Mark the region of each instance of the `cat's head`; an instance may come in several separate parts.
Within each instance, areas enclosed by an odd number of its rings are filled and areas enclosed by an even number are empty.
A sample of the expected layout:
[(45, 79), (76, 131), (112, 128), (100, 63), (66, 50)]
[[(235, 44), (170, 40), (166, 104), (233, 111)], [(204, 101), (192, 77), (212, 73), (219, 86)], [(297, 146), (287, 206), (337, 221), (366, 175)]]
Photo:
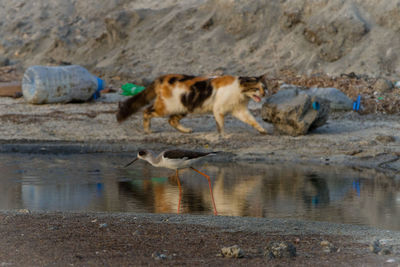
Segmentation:
[(266, 95), (267, 89), (267, 87), (265, 81), (265, 76), (263, 75), (264, 76), (252, 77), (239, 77), (239, 81), (241, 89), (242, 94), (243, 94), (252, 99), (256, 102), (260, 102), (262, 98)]

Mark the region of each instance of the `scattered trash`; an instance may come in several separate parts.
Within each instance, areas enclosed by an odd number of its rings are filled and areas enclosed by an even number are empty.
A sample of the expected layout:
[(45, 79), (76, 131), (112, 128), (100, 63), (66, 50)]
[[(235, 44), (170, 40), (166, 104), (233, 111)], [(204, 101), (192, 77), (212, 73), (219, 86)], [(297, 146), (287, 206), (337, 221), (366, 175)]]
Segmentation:
[(21, 82), (8, 82), (6, 83), (0, 83), (0, 97), (11, 97), (18, 98), (22, 96)]
[(394, 84), (394, 85), (396, 88), (400, 88), (400, 81), (396, 81)]
[(353, 110), (355, 111), (359, 111), (361, 104), (361, 95), (358, 95), (357, 100), (353, 102)]
[(58, 66), (54, 67), (46, 66), (33, 66), (28, 68), (25, 72), (22, 81), (22, 89), (24, 98), (30, 103), (34, 104), (57, 103), (64, 103), (76, 101), (89, 101), (92, 97), (96, 99), (100, 96), (100, 91), (105, 88), (105, 82), (101, 79), (91, 74), (83, 67), (76, 65), (71, 65), (69, 66)]
[(318, 111), (320, 108), (320, 106), (319, 102), (315, 101), (312, 103), (312, 105), (313, 109)]
[(317, 96), (322, 99), (329, 101), (330, 109), (333, 110), (351, 110), (352, 106), (352, 100), (348, 97), (342, 92), (336, 88), (332, 87), (314, 87), (307, 90), (302, 90), (298, 92), (301, 94), (306, 94), (311, 96)]
[(221, 252), (222, 256), (232, 258), (240, 258), (244, 257), (244, 251), (237, 245), (233, 245), (235, 246), (227, 247), (223, 247), (221, 250)]
[(291, 243), (287, 242), (283, 241), (285, 242), (270, 242), (266, 248), (265, 249), (265, 253), (264, 255), (269, 257), (270, 259), (275, 258), (291, 258), (296, 256), (296, 247)]
[(128, 96), (132, 96), (137, 94), (144, 90), (145, 88), (144, 86), (140, 86), (132, 83), (127, 83), (121, 86), (122, 91), (122, 95)]

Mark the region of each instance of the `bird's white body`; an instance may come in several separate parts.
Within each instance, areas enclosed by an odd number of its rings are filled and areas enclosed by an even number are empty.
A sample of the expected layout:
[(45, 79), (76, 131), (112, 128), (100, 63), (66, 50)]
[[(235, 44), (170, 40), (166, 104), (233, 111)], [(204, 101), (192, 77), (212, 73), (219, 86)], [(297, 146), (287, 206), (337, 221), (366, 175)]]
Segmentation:
[[(152, 165), (156, 167), (162, 167), (175, 170), (180, 169), (188, 168), (205, 157), (211, 155), (215, 155), (215, 153), (202, 153), (197, 156), (193, 157), (193, 155), (185, 155), (185, 151), (179, 151), (181, 156), (175, 156), (171, 158), (165, 155), (167, 153), (172, 151), (164, 151), (156, 157), (151, 151), (147, 151), (147, 153), (142, 156), (139, 153), (138, 158), (142, 159), (148, 162)], [(192, 156), (192, 158), (189, 157)]]

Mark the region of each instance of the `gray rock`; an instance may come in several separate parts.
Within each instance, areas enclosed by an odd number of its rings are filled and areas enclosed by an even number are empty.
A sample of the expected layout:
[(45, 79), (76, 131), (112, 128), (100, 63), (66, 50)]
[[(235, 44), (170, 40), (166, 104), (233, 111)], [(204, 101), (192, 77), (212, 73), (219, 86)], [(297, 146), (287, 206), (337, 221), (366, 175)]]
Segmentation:
[(167, 256), (164, 254), (162, 254), (158, 252), (153, 252), (151, 256), (152, 256), (153, 259), (158, 260), (163, 260), (167, 259)]
[(221, 249), (221, 253), (224, 257), (235, 258), (240, 258), (244, 257), (244, 252), (239, 246), (235, 245), (234, 246), (228, 247), (224, 247)]
[(381, 255), (387, 255), (392, 254), (393, 250), (393, 246), (389, 246), (382, 240), (377, 239), (372, 242), (369, 247), (371, 252)]
[(292, 244), (288, 242), (270, 242), (266, 248), (265, 249), (265, 254), (263, 254), (271, 259), (274, 258), (291, 258), (296, 256), (296, 247)]
[(376, 137), (376, 140), (382, 143), (387, 144), (393, 142), (395, 142), (395, 138), (394, 136), (386, 135), (380, 135)]
[(331, 101), (330, 102), (330, 106), (331, 110), (352, 110), (353, 108), (353, 101), (342, 92), (335, 88), (329, 87), (327, 88), (310, 88), (309, 90), (305, 90), (300, 92), (301, 93), (307, 94), (311, 96), (317, 96), (323, 99)]
[(380, 78), (374, 83), (373, 88), (374, 90), (381, 93), (388, 93), (392, 92), (394, 87), (393, 83), (389, 80), (382, 78)]
[(330, 253), (337, 252), (340, 250), (337, 247), (330, 242), (326, 240), (322, 240), (320, 244), (321, 244), (322, 248), (325, 253)]
[(0, 67), (5, 66), (6, 66), (10, 65), (10, 61), (9, 58), (5, 57), (4, 57), (0, 55)]
[(261, 110), (262, 119), (270, 123), (273, 123), (275, 128), (278, 132), (294, 136), (303, 135), (316, 128), (325, 124), (328, 118), (330, 108), (329, 105), (329, 101), (323, 99), (316, 96), (312, 97), (306, 94), (300, 94), (298, 89), (290, 89), (286, 90), (282, 90), (277, 93), (266, 100)]

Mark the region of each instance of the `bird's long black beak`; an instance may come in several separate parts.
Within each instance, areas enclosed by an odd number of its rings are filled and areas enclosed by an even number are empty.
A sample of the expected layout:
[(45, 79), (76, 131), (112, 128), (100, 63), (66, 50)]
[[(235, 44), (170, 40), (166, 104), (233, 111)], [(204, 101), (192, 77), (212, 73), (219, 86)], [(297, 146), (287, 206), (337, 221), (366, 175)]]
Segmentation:
[(136, 158), (130, 162), (123, 167), (127, 167), (132, 164), (137, 160), (139, 159), (137, 158)]

